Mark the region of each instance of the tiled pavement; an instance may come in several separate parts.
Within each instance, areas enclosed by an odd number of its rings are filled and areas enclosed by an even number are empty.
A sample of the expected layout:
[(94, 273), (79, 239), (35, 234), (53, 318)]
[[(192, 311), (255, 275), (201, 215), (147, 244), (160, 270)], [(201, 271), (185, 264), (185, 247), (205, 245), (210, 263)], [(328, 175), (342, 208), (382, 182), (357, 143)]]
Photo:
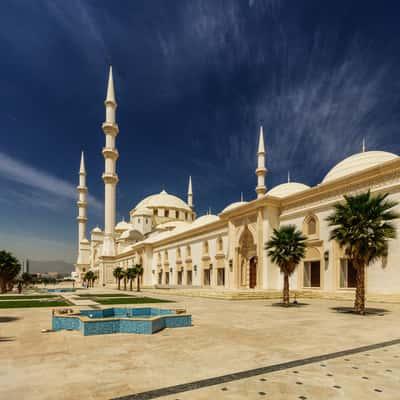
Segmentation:
[[(145, 392), (130, 396), (122, 397), (118, 400), (144, 400), (156, 398), (161, 398), (165, 400), (202, 400), (219, 399), (224, 400), (263, 399), (286, 400), (290, 399), (309, 400), (339, 399), (386, 400), (395, 400), (400, 399), (400, 344), (395, 344), (362, 351), (351, 354), (312, 363), (286, 368), (283, 364), (280, 370), (263, 374), (257, 373), (248, 378), (240, 379), (240, 374), (220, 378), (230, 381), (203, 387), (195, 390), (196, 385), (202, 385), (205, 381), (194, 382), (188, 385), (166, 388), (151, 392)], [(169, 395), (165, 394), (174, 390), (177, 392)], [(250, 375), (253, 371), (244, 371), (244, 373)], [(216, 383), (219, 378), (214, 378)], [(301, 364), (302, 360), (297, 363)]]

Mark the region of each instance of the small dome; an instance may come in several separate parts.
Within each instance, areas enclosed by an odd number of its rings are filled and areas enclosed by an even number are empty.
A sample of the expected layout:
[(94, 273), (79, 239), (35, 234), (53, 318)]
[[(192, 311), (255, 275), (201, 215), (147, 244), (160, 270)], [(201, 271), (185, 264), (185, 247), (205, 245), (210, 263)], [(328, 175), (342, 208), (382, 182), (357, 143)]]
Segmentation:
[(226, 207), (222, 210), (222, 213), (229, 211), (240, 206), (249, 203), (245, 201), (239, 201), (237, 202), (232, 203)]
[(286, 197), (293, 194), (309, 189), (310, 187), (304, 184), (295, 182), (287, 182), (289, 183), (284, 183), (276, 186), (267, 192), (267, 194), (273, 196), (281, 198)]
[(216, 215), (212, 214), (208, 214), (197, 218), (191, 225), (190, 223), (190, 227), (196, 227), (208, 224), (214, 222), (218, 221), (221, 219)]
[(124, 219), (120, 221), (115, 227), (115, 231), (119, 231), (121, 232), (126, 230), (130, 228), (130, 226)]
[(102, 230), (97, 226), (94, 228), (93, 228), (91, 232), (94, 233), (102, 233)]
[(388, 161), (398, 158), (398, 156), (392, 153), (381, 151), (365, 151), (367, 152), (358, 153), (351, 156), (343, 160), (333, 167), (328, 173), (325, 177), (322, 182), (323, 183), (329, 182), (343, 177), (354, 173), (362, 171), (377, 165), (382, 164)]
[(137, 216), (151, 216), (153, 215), (152, 211), (149, 208), (145, 207), (141, 207), (143, 208), (136, 209), (134, 213), (136, 217)]
[(127, 230), (122, 233), (120, 238), (123, 239), (138, 241), (142, 241), (144, 238), (143, 234), (137, 230), (133, 229), (128, 229), (130, 230)]
[(159, 207), (166, 208), (183, 209), (187, 211), (192, 211), (188, 204), (176, 196), (169, 194), (164, 190), (159, 193), (160, 194), (155, 194), (147, 197), (137, 204), (134, 211), (144, 208), (157, 208)]

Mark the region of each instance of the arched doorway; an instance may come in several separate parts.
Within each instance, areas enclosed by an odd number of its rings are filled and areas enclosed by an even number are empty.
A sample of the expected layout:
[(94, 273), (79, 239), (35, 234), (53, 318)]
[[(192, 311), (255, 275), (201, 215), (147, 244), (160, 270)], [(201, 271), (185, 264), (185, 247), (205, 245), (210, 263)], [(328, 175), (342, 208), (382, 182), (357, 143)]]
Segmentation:
[(255, 288), (257, 285), (257, 259), (256, 257), (252, 257), (250, 260), (249, 267), (249, 288)]
[(256, 246), (252, 234), (246, 225), (240, 237), (239, 244), (239, 269), (238, 286), (244, 288), (255, 288), (257, 285), (257, 269)]

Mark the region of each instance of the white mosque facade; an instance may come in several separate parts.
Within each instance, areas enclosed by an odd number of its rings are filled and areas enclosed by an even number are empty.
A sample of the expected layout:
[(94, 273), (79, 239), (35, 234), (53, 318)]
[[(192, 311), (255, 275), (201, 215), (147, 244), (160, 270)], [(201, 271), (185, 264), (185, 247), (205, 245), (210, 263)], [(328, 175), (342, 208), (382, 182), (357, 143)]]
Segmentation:
[[(115, 286), (113, 271), (116, 267), (127, 268), (141, 263), (143, 270), (142, 283), (145, 287), (202, 288), (229, 290), (274, 290), (281, 289), (283, 281), (279, 268), (268, 258), (265, 245), (275, 229), (282, 225), (294, 224), (308, 236), (306, 256), (292, 276), (290, 283), (292, 289), (329, 293), (349, 292), (355, 289), (355, 271), (343, 252), (335, 242), (329, 240), (330, 229), (325, 218), (332, 212), (334, 204), (342, 200), (344, 194), (354, 194), (370, 189), (372, 193), (389, 193), (392, 200), (400, 202), (400, 156), (382, 151), (363, 151), (346, 158), (331, 169), (319, 185), (312, 187), (299, 183), (289, 181), (268, 190), (265, 184), (266, 170), (263, 132), (260, 128), (256, 173), (257, 179), (255, 200), (235, 202), (229, 205), (217, 215), (205, 215), (197, 218), (193, 204), (192, 182), (189, 177), (187, 202), (165, 191), (146, 197), (131, 210), (129, 221), (116, 222), (116, 187), (118, 183), (116, 168), (118, 153), (116, 146), (118, 127), (116, 120), (116, 104), (113, 78), (111, 68), (105, 104), (106, 119), (102, 126), (105, 136), (105, 146), (102, 151), (105, 161), (103, 177), (105, 188), (105, 203), (104, 230), (97, 227), (91, 231), (90, 240), (86, 239), (86, 175), (84, 159), (82, 153), (78, 191), (78, 214), (79, 248), (75, 274), (81, 279), (86, 271), (93, 270), (98, 276), (98, 286)], [(385, 260), (377, 261), (367, 269), (366, 283), (367, 293), (381, 295), (400, 294), (400, 238), (390, 241), (388, 256)]]

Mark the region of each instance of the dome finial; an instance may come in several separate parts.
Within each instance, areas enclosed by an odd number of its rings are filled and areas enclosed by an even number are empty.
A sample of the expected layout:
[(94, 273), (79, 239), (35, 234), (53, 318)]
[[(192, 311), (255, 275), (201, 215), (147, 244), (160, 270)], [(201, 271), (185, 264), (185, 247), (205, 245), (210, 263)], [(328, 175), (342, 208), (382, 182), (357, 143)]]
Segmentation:
[(290, 171), (288, 171), (288, 173), (287, 182), (290, 183)]
[(363, 153), (366, 152), (366, 143), (365, 138), (363, 138), (362, 145), (362, 151)]
[(243, 202), (243, 192), (241, 192), (241, 194), (240, 201)]

